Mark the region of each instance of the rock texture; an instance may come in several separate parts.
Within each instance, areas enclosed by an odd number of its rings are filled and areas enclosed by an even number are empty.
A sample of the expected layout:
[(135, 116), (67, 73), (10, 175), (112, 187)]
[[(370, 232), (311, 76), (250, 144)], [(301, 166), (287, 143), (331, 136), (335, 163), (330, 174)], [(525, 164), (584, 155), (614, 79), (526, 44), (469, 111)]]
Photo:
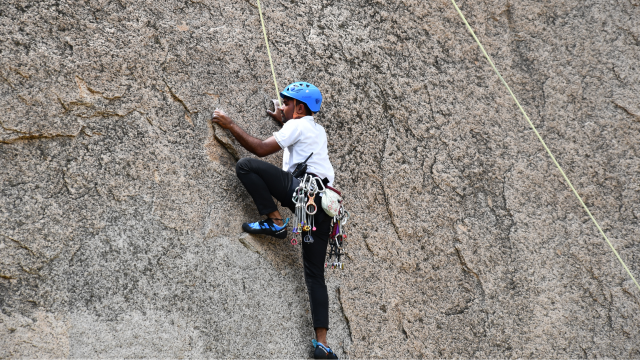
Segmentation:
[[(234, 173), (235, 159), (250, 155), (227, 134), (208, 121), (214, 108), (221, 107), (251, 134), (265, 139), (278, 128), (264, 113), (274, 92), (257, 10), (254, 1), (4, 0), (0, 5), (0, 339), (0, 357), (308, 357), (312, 331), (298, 248), (284, 242), (241, 234), (240, 224), (258, 214)], [(263, 7), (280, 87), (298, 79), (312, 82), (324, 91), (325, 101), (317, 119), (328, 130), (337, 186), (346, 192), (352, 219), (346, 272), (329, 272), (332, 329), (328, 339), (341, 357), (448, 357), (640, 358), (640, 294), (584, 213), (464, 27), (450, 1), (265, 1)], [(637, 0), (499, 1), (463, 1), (460, 7), (572, 181), (636, 277), (640, 277), (640, 4)], [(279, 154), (266, 159), (279, 165)]]

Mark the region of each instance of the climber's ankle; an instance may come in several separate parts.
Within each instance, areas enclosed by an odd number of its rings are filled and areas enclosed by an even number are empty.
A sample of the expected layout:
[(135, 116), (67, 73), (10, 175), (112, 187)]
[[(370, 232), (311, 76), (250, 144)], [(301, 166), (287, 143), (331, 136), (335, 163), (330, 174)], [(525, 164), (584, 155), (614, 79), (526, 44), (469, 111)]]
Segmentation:
[(316, 334), (316, 340), (324, 345), (328, 347), (327, 340), (326, 335), (327, 337), (327, 329), (325, 328), (319, 328), (319, 327), (314, 329)]
[(274, 211), (274, 212), (267, 214), (267, 217), (271, 219), (277, 226), (283, 226), (284, 224), (282, 217), (278, 210)]

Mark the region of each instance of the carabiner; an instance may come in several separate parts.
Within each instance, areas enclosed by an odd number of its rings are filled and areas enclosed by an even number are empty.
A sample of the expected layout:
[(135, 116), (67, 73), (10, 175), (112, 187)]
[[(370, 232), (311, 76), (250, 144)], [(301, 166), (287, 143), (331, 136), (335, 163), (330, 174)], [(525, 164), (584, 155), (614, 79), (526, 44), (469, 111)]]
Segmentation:
[(324, 193), (326, 189), (323, 182), (322, 181), (319, 177), (314, 178), (317, 179), (317, 183), (319, 183), (322, 188), (321, 191), (319, 188), (318, 186), (317, 192)]

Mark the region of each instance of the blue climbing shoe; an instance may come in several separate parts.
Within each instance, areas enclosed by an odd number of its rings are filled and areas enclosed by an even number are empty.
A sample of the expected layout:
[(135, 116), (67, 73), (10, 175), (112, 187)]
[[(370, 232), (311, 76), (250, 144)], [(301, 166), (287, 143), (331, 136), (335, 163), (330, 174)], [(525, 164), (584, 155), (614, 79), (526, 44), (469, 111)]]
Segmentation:
[(315, 349), (314, 350), (314, 359), (338, 359), (337, 355), (328, 347), (314, 339), (312, 342)]
[(274, 223), (272, 219), (268, 218), (268, 219), (255, 222), (251, 223), (243, 223), (242, 226), (243, 231), (252, 234), (259, 234), (268, 235), (276, 238), (283, 239), (287, 237), (287, 224), (289, 219), (287, 218), (283, 225), (284, 226), (279, 226)]

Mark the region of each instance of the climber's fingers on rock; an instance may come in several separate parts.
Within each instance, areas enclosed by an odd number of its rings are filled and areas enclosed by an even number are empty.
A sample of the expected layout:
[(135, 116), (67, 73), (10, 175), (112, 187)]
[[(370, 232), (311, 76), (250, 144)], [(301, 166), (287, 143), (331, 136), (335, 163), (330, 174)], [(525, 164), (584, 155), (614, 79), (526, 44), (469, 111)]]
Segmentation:
[(224, 128), (229, 128), (233, 123), (233, 122), (230, 117), (227, 116), (223, 111), (216, 109), (211, 120), (213, 122), (219, 125)]
[(282, 116), (280, 109), (276, 109), (275, 113), (269, 110), (266, 111), (269, 116), (270, 116), (276, 121), (281, 124), (283, 123)]

